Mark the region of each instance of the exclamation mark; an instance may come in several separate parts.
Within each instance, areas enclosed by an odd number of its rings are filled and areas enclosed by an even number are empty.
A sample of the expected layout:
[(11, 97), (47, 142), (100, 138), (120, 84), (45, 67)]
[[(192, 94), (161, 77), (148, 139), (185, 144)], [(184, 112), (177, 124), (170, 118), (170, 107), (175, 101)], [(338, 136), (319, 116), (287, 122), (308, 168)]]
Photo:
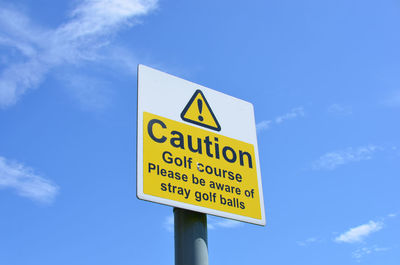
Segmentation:
[[(199, 112), (201, 115), (202, 111), (202, 103), (203, 103), (201, 99), (197, 99), (197, 101)], [(203, 117), (200, 115), (198, 117), (198, 119), (201, 121), (203, 121)]]

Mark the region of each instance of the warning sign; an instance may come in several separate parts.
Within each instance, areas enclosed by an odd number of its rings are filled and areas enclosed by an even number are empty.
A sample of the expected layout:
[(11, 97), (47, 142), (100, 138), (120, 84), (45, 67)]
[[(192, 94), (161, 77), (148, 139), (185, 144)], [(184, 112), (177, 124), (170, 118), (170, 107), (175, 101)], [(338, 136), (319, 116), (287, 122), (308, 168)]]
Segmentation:
[(181, 114), (181, 118), (185, 121), (193, 123), (213, 130), (220, 131), (221, 128), (217, 120), (201, 90), (196, 90), (189, 102), (184, 109)]
[(265, 225), (265, 215), (253, 106), (249, 103), (156, 70), (145, 66), (140, 65), (138, 75), (137, 188), (137, 195), (140, 199), (256, 224)]

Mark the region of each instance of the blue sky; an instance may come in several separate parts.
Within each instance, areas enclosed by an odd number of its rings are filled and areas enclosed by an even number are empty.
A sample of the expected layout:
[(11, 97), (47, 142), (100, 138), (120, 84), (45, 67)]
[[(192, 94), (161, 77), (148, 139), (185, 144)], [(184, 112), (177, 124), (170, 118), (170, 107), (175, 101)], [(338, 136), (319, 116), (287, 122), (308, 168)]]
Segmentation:
[(400, 5), (398, 1), (315, 1), (238, 1), (76, 0), (72, 1), (17, 0), (0, 2), (0, 264), (14, 265), (83, 264), (174, 264), (172, 208), (137, 200), (135, 195), (136, 71), (138, 62), (253, 103), (255, 108), (267, 223), (266, 228), (209, 216), (209, 264), (374, 264), (398, 265), (400, 258), (400, 179), (400, 127), (399, 123), (400, 107)]

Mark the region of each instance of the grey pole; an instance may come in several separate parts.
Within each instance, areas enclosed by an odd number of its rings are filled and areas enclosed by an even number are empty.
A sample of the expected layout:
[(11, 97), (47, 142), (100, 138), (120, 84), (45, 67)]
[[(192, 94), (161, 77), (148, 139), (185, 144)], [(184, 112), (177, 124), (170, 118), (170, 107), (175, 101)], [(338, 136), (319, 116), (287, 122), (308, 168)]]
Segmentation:
[(208, 265), (208, 252), (207, 229), (207, 215), (202, 213), (195, 212), (178, 208), (174, 208), (174, 226), (175, 248), (175, 265)]

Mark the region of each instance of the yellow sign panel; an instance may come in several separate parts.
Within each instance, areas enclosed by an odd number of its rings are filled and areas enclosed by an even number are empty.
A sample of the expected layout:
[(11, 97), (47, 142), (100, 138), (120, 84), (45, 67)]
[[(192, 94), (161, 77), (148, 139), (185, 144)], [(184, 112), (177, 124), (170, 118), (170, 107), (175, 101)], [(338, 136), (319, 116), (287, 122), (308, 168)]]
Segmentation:
[[(262, 219), (259, 190), (257, 176), (255, 149), (253, 145), (196, 127), (143, 111), (143, 193), (148, 195), (198, 206), (256, 219)], [(186, 114), (191, 118), (195, 117), (193, 106), (198, 107), (197, 99), (205, 100), (201, 93), (195, 94)], [(205, 110), (199, 114), (203, 115), (203, 122), (207, 123), (212, 120), (208, 114), (211, 109)]]
[(181, 118), (185, 121), (199, 125), (213, 130), (220, 131), (221, 128), (213, 112), (208, 103), (201, 90), (196, 90), (196, 91), (184, 109), (181, 114)]

